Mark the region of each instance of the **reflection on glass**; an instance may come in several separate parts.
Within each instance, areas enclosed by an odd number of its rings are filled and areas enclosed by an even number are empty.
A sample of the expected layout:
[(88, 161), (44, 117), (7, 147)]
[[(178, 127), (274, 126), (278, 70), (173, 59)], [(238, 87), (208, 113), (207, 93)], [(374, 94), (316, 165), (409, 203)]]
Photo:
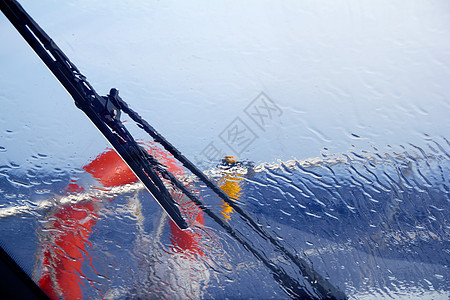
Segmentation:
[[(221, 179), (218, 183), (219, 187), (233, 200), (239, 200), (241, 195), (243, 179), (243, 175), (236, 172), (236, 170), (229, 170), (238, 163), (237, 158), (232, 156), (226, 156), (222, 162), (221, 168), (223, 175)], [(230, 220), (233, 209), (229, 204), (222, 200), (222, 209), (221, 214), (226, 220)]]

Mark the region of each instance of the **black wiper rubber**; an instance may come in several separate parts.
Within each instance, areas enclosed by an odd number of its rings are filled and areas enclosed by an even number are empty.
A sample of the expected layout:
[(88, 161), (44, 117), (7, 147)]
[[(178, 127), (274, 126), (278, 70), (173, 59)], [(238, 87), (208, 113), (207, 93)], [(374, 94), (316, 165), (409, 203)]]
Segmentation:
[[(243, 209), (179, 151), (134, 111), (120, 98), (116, 89), (111, 89), (109, 95), (103, 97), (98, 95), (86, 79), (50, 38), (26, 12), (16, 0), (0, 0), (0, 9), (42, 60), (72, 96), (77, 107), (81, 109), (91, 120), (107, 139), (172, 219), (182, 230), (188, 227), (177, 205), (166, 188), (161, 177), (180, 190), (260, 261), (270, 269), (275, 279), (292, 298), (346, 299), (345, 294), (339, 290), (314, 270), (302, 259), (292, 253), (275, 238), (249, 216)], [(280, 267), (251, 245), (243, 235), (202, 203), (200, 199), (142, 148), (120, 121), (121, 112), (125, 113), (155, 140), (159, 143), (189, 170), (201, 180), (240, 215), (252, 229), (264, 239), (270, 242), (276, 249), (295, 264), (299, 269), (300, 273), (311, 286), (314, 291), (309, 291), (305, 286), (290, 276)]]
[(0, 246), (0, 286), (1, 294), (3, 299), (10, 299), (51, 300), (22, 269), (8, 253)]

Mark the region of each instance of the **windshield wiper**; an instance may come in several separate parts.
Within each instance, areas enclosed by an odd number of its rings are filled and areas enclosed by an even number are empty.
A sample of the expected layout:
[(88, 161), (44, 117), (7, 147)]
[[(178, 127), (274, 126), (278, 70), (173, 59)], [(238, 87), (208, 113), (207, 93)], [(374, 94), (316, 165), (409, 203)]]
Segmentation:
[[(189, 227), (180, 212), (178, 206), (171, 196), (164, 184), (164, 180), (181, 191), (259, 260), (271, 271), (274, 277), (292, 298), (305, 298), (318, 297), (322, 299), (346, 299), (345, 294), (339, 290), (308, 265), (305, 261), (291, 252), (254, 220), (233, 200), (180, 152), (134, 111), (119, 97), (117, 89), (111, 89), (108, 96), (99, 96), (81, 73), (50, 38), (26, 12), (16, 0), (0, 0), (0, 8), (13, 25), (72, 96), (77, 107), (84, 112), (102, 133), (176, 224), (183, 230)], [(203, 204), (201, 200), (143, 148), (136, 141), (120, 120), (121, 112), (126, 114), (188, 169), (201, 180), (243, 218), (252, 230), (271, 243), (273, 247), (296, 265), (303, 277), (313, 289), (313, 293), (295, 279), (290, 276), (274, 262), (270, 260), (262, 253), (253, 247), (247, 238)]]

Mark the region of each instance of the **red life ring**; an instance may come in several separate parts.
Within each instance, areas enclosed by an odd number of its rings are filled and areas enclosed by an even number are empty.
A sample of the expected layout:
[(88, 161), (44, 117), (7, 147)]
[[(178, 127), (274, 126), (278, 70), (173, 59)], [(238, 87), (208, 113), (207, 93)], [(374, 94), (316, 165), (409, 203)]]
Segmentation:
[[(73, 204), (61, 206), (48, 218), (53, 220), (47, 238), (48, 242), (43, 243), (43, 249), (42, 272), (38, 284), (51, 299), (79, 299), (83, 298), (81, 287), (82, 283), (81, 278), (85, 277), (82, 271), (85, 256), (90, 257), (85, 245), (90, 245), (89, 238), (96, 223), (99, 205), (91, 199), (91, 201), (84, 201)], [(116, 152), (111, 149), (107, 149), (83, 168), (87, 173), (91, 174), (98, 184), (104, 187), (114, 187), (137, 182), (137, 178)], [(200, 236), (189, 230), (181, 230), (170, 219), (171, 241), (174, 252), (185, 251), (189, 253), (203, 255), (199, 244)], [(176, 175), (184, 175), (184, 170), (171, 155), (152, 144), (147, 142), (146, 148), (156, 159), (167, 167), (169, 172)], [(190, 215), (196, 225), (204, 225), (203, 212), (195, 205), (185, 205), (180, 208), (184, 214)], [(75, 182), (71, 182), (65, 189), (64, 193), (79, 193), (85, 190)], [(196, 255), (188, 255), (194, 259)]]

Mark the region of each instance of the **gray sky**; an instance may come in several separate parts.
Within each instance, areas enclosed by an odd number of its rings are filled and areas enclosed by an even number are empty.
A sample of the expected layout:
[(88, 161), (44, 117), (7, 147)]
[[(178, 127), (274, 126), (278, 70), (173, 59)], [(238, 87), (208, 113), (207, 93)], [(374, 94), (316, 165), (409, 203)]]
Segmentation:
[[(394, 147), (411, 143), (421, 145), (429, 136), (440, 141), (450, 133), (450, 39), (450, 1), (283, 1), (225, 1), (221, 2), (193, 1), (188, 3), (177, 1), (44, 1), (20, 1), (25, 8), (87, 77), (99, 94), (106, 94), (112, 86), (120, 89), (120, 96), (190, 158), (201, 156), (202, 150), (212, 142), (227, 154), (235, 154), (220, 137), (237, 117), (257, 136), (239, 155), (243, 159), (259, 161), (285, 160), (294, 157), (301, 159), (319, 156), (325, 146), (332, 153), (357, 150), (385, 149), (388, 144)], [(0, 99), (2, 110), (0, 121), (0, 160), (1, 164), (12, 162), (27, 168), (39, 162), (47, 167), (78, 167), (103, 150), (107, 144), (91, 123), (74, 105), (70, 97), (3, 16), (0, 16), (0, 33), (3, 45), (0, 49)], [(243, 110), (262, 92), (283, 112), (259, 127)], [(34, 159), (38, 152), (48, 157)]]

